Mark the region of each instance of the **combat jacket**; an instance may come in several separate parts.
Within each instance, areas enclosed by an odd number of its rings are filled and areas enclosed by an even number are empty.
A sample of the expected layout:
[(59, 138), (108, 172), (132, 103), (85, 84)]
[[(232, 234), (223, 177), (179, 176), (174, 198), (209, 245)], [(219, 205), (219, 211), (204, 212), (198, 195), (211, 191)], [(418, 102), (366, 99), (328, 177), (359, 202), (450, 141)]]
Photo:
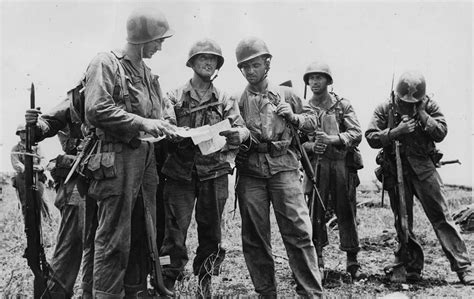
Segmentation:
[[(351, 103), (346, 98), (340, 98), (333, 93), (329, 93), (331, 101), (327, 107), (317, 106), (311, 98), (307, 104), (318, 114), (318, 123), (322, 131), (330, 135), (338, 135), (338, 136), (342, 143), (341, 145), (328, 145), (322, 156), (332, 160), (339, 160), (345, 158), (349, 148), (355, 148), (361, 141), (362, 137), (362, 133), (360, 125)], [(314, 141), (314, 134), (310, 134), (310, 141)]]
[(292, 144), (293, 134), (290, 126), (292, 126), (285, 118), (280, 116), (275, 113), (277, 105), (282, 101), (289, 103), (297, 117), (297, 128), (304, 133), (314, 132), (317, 126), (317, 121), (316, 116), (309, 107), (304, 107), (300, 98), (295, 94), (291, 88), (284, 86), (276, 86), (267, 81), (268, 85), (265, 93), (257, 93), (252, 90), (249, 84), (240, 96), (239, 105), (241, 113), (246, 125), (250, 132), (250, 144), (245, 155), (249, 155), (244, 159), (239, 159), (237, 165), (240, 174), (262, 178), (268, 178), (279, 172), (284, 171), (295, 170), (299, 168), (299, 160), (300, 156), (294, 145)]
[[(144, 118), (160, 119), (164, 118), (162, 107), (165, 107), (158, 78), (158, 76), (151, 74), (149, 67), (142, 61), (139, 66), (134, 65), (127, 55), (120, 51), (115, 51), (111, 53), (99, 53), (92, 61), (88, 67), (85, 77), (85, 117), (87, 126), (96, 128), (97, 133), (102, 130), (103, 134), (98, 134), (99, 138), (106, 141), (128, 143), (133, 139), (139, 136)], [(122, 64), (126, 77), (131, 111), (127, 111), (127, 103), (123, 96), (123, 91), (118, 63)], [(116, 60), (112, 54), (116, 56), (120, 61)]]
[[(427, 97), (426, 111), (429, 116), (425, 126), (418, 120), (414, 132), (399, 136), (398, 139), (401, 144), (400, 149), (403, 167), (409, 166), (409, 170), (414, 172), (418, 179), (423, 180), (431, 175), (435, 170), (435, 165), (431, 158), (435, 151), (435, 142), (441, 142), (445, 137), (447, 133), (447, 125), (444, 116), (436, 102)], [(365, 134), (366, 139), (372, 148), (383, 148), (392, 166), (395, 162), (395, 155), (392, 141), (389, 137), (389, 120), (391, 101), (389, 100), (376, 107), (372, 119)], [(393, 128), (397, 127), (401, 120), (403, 113), (396, 101), (393, 105), (394, 109), (393, 120)], [(412, 113), (411, 118), (418, 119), (417, 113)]]
[[(238, 127), (242, 129), (248, 137), (248, 130), (244, 127), (244, 123), (239, 111), (238, 103), (236, 99), (217, 89), (213, 84), (209, 87), (210, 97), (201, 101), (199, 96), (191, 85), (191, 81), (189, 81), (183, 86), (166, 94), (167, 101), (174, 107), (167, 112), (167, 117), (170, 117), (170, 122), (176, 122), (179, 127), (197, 128), (206, 125), (212, 125), (226, 119), (230, 120), (232, 127)], [(187, 138), (176, 144), (174, 150), (170, 150), (170, 154), (167, 158), (162, 169), (162, 173), (168, 177), (178, 180), (191, 180), (194, 172), (201, 181), (218, 177), (232, 173), (231, 161), (233, 163), (237, 149), (231, 150), (226, 149), (207, 155), (202, 155), (198, 147), (192, 143), (191, 138)]]
[[(26, 151), (26, 144), (20, 141), (14, 146), (13, 147), (11, 151), (11, 163), (14, 170), (18, 173), (24, 173), (25, 169), (25, 155), (19, 153), (25, 153)], [(40, 165), (42, 157), (42, 154), (40, 149), (39, 146), (32, 146), (32, 151), (36, 156), (33, 157), (33, 165)]]

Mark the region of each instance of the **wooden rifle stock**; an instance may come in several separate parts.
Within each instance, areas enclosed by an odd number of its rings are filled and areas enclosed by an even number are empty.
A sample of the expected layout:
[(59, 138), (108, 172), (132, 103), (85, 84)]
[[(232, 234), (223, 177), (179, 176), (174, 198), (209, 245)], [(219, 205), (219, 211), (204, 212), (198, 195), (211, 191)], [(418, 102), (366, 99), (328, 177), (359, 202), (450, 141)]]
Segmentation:
[[(47, 263), (42, 240), (41, 217), (39, 200), (42, 200), (37, 197), (37, 185), (33, 164), (33, 155), (34, 135), (36, 124), (26, 124), (26, 150), (27, 154), (24, 156), (25, 160), (25, 172), (26, 204), (25, 231), (27, 238), (26, 258), (28, 264), (34, 275), (34, 298), (51, 298), (47, 288), (47, 281), (49, 274), (49, 266)], [(30, 96), (30, 108), (35, 109), (35, 92), (34, 85), (32, 82)]]

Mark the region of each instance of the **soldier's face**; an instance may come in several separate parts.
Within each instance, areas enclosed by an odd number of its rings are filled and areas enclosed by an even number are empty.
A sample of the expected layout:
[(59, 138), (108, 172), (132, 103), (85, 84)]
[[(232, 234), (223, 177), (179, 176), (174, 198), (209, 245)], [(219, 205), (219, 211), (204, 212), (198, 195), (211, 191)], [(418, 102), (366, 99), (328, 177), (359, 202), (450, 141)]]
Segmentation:
[(199, 54), (194, 58), (192, 63), (192, 67), (195, 73), (202, 77), (209, 78), (213, 75), (216, 70), (217, 66), (218, 60), (217, 56), (210, 54)]
[(261, 81), (262, 79), (265, 75), (269, 66), (268, 67), (269, 62), (268, 62), (261, 56), (260, 56), (243, 63), (241, 66), (241, 69), (245, 77), (250, 84), (255, 84)]
[(21, 141), (25, 141), (26, 139), (26, 131), (20, 131), (19, 133), (20, 139)]
[(152, 57), (157, 51), (161, 51), (163, 42), (164, 42), (164, 39), (158, 39), (151, 41), (144, 44), (142, 51), (142, 57), (148, 59)]
[(317, 73), (313, 73), (315, 74), (310, 74), (308, 77), (308, 85), (310, 86), (311, 90), (314, 94), (320, 94), (326, 92), (328, 84), (328, 78), (323, 74)]

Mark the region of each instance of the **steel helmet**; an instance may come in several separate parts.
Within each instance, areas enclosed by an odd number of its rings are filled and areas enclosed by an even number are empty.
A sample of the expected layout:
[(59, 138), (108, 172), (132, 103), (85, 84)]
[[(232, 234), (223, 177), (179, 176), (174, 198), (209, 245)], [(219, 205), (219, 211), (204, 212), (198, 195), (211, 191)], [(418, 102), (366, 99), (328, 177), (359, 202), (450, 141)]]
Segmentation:
[(269, 51), (267, 46), (264, 41), (256, 37), (249, 37), (245, 38), (239, 42), (236, 48), (236, 54), (237, 64), (238, 68), (241, 68), (242, 63), (262, 55), (267, 55), (270, 59), (272, 56)]
[(18, 134), (22, 131), (25, 131), (26, 129), (25, 124), (21, 123), (23, 124), (19, 124), (16, 129), (16, 135), (20, 135)]
[(212, 39), (205, 38), (195, 42), (192, 46), (190, 50), (188, 55), (188, 59), (185, 65), (192, 68), (191, 63), (192, 58), (200, 54), (211, 54), (217, 56), (217, 69), (221, 68), (224, 62), (224, 57), (222, 56), (222, 52), (220, 46)]
[(314, 61), (316, 62), (313, 62), (307, 67), (303, 77), (305, 84), (308, 84), (309, 76), (310, 74), (319, 73), (326, 75), (328, 78), (328, 83), (329, 85), (333, 83), (332, 74), (328, 64), (318, 61)]
[(405, 71), (400, 77), (395, 90), (396, 95), (403, 101), (409, 103), (416, 103), (420, 101), (425, 96), (426, 90), (426, 84), (424, 76), (420, 72), (416, 71)]
[(170, 37), (175, 33), (170, 29), (166, 18), (162, 12), (158, 10), (141, 8), (133, 11), (127, 21), (127, 41), (132, 44), (143, 44), (158, 39), (162, 39)]

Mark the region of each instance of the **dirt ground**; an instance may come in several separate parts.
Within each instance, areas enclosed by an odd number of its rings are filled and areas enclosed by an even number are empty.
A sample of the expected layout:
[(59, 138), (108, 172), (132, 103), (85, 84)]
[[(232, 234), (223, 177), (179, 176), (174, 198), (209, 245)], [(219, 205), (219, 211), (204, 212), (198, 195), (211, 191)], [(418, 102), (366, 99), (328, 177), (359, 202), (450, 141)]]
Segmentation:
[[(357, 202), (369, 202), (358, 207), (359, 235), (362, 249), (359, 256), (364, 271), (369, 274), (368, 279), (357, 282), (352, 282), (349, 275), (345, 273), (345, 253), (338, 249), (338, 229), (330, 230), (330, 245), (326, 247), (324, 254), (326, 259), (327, 277), (324, 286), (327, 297), (375, 298), (384, 297), (396, 298), (411, 297), (437, 297), (470, 298), (474, 297), (474, 288), (464, 286), (458, 282), (456, 274), (452, 272), (433, 231), (419, 204), (415, 205), (415, 231), (424, 249), (425, 265), (421, 282), (414, 284), (391, 284), (383, 272), (383, 266), (391, 261), (397, 244), (393, 227), (393, 217), (387, 204), (388, 196), (384, 207), (380, 207), (380, 193), (360, 188)], [(0, 204), (0, 295), (4, 298), (31, 298), (33, 277), (22, 255), (26, 244), (21, 214), (14, 189), (7, 184), (4, 188)], [(221, 275), (212, 279), (213, 296), (250, 297), (256, 296), (244, 260), (241, 247), (240, 229), (241, 225), (239, 212), (233, 213), (234, 206), (233, 195), (227, 203), (223, 228), (223, 232), (227, 254), (221, 269)], [(272, 216), (273, 227), (272, 236), (279, 296), (284, 297), (296, 296), (294, 283), (286, 254), (274, 217)], [(53, 213), (53, 222), (43, 224), (45, 249), (49, 260), (54, 248), (56, 235), (59, 223), (59, 213), (53, 205), (54, 193), (48, 190), (50, 209)], [(447, 195), (450, 211), (453, 212), (465, 205), (473, 203), (471, 191), (449, 187), (445, 190)], [(177, 284), (177, 295), (184, 297), (195, 296), (197, 282), (192, 273), (190, 261), (187, 267), (187, 272), (183, 280)], [(188, 237), (188, 251), (192, 261), (197, 243), (196, 227), (193, 220)], [(470, 256), (474, 258), (474, 234), (463, 234)], [(75, 287), (75, 296), (80, 297), (79, 278)]]

